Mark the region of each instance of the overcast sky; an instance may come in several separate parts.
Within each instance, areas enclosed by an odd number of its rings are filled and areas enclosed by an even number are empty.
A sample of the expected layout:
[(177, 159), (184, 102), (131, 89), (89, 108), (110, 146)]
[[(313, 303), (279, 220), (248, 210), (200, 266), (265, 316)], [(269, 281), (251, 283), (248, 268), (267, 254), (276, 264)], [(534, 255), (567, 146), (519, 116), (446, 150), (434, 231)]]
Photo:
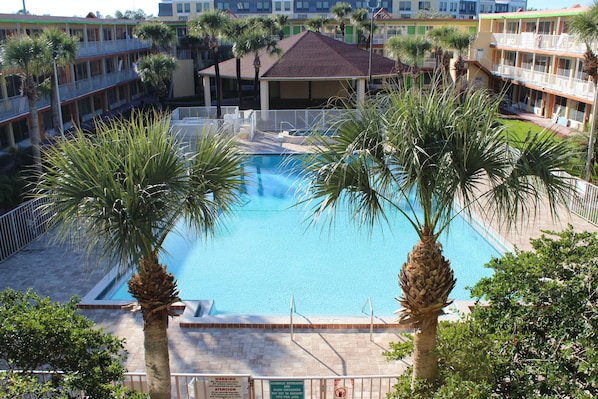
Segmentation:
[[(159, 0), (24, 0), (27, 10), (31, 13), (37, 15), (70, 16), (79, 16), (83, 17), (90, 12), (99, 12), (104, 16), (109, 15), (113, 16), (116, 11), (136, 10), (141, 9), (148, 15), (152, 14), (157, 17)], [(588, 5), (592, 4), (594, 0), (528, 0), (528, 7), (532, 7), (538, 9), (558, 9), (575, 4)], [(23, 0), (0, 0), (0, 13), (15, 13), (23, 8)]]

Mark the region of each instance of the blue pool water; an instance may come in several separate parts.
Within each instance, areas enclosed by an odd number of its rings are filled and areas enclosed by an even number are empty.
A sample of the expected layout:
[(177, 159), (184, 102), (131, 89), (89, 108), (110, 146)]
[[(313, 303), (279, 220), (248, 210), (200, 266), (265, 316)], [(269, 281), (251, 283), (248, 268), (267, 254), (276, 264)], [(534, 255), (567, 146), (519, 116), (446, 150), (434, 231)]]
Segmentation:
[[(177, 278), (182, 299), (213, 299), (216, 313), (225, 313), (255, 315), (284, 315), (289, 313), (290, 299), (294, 295), (297, 312), (304, 315), (358, 316), (370, 296), (375, 315), (392, 315), (398, 306), (394, 298), (400, 296), (398, 274), (407, 254), (418, 240), (411, 226), (399, 215), (391, 220), (392, 227), (380, 227), (370, 235), (350, 223), (348, 215), (339, 213), (332, 228), (322, 225), (308, 226), (306, 209), (292, 206), (298, 201), (296, 191), (300, 184), (298, 176), (281, 169), (279, 156), (257, 156), (248, 167), (252, 178), (247, 188), (248, 192), (244, 202), (226, 222), (226, 227), (209, 240), (187, 238), (186, 233), (169, 235), (165, 243), (167, 254), (160, 259)], [(459, 217), (451, 226), (450, 235), (441, 238), (446, 257), (450, 260), (457, 278), (457, 285), (450, 296), (455, 299), (469, 299), (469, 293), (464, 289), (492, 272), (482, 265), (501, 254)], [(112, 294), (111, 299), (131, 299), (124, 284)]]

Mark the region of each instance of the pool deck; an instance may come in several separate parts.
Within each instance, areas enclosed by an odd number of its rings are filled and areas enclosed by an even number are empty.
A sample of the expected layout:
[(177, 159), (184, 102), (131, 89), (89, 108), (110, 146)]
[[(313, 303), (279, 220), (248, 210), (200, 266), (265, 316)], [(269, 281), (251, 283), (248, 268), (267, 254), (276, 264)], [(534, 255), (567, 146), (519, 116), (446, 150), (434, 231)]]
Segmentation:
[[(385, 324), (394, 324), (394, 319), (375, 319), (380, 328), (375, 329), (370, 339), (369, 316), (358, 318), (360, 328), (334, 328), (344, 324), (349, 327), (356, 321), (321, 317), (309, 319), (295, 314), (295, 322), (304, 324), (305, 328), (295, 330), (292, 340), (287, 317), (269, 321), (275, 323), (270, 329), (256, 328), (250, 323), (241, 328), (233, 318), (225, 328), (189, 323), (189, 315), (184, 314), (170, 322), (169, 335), (172, 372), (219, 373), (251, 374), (255, 376), (397, 375), (407, 366), (405, 362), (387, 362), (381, 353), (389, 347), (389, 343), (398, 341), (405, 330), (394, 328), (381, 328)], [(86, 296), (106, 274), (103, 270), (93, 269), (78, 248), (55, 246), (47, 235), (30, 244), (19, 253), (0, 263), (0, 290), (9, 287), (18, 290), (32, 289), (41, 295), (57, 301), (66, 301), (73, 295)], [(129, 354), (126, 366), (130, 372), (144, 372), (143, 343), (140, 314), (120, 309), (95, 309), (81, 309), (84, 314), (106, 330), (126, 339), (126, 347)], [(546, 209), (542, 208), (533, 223), (516, 231), (503, 233), (503, 240), (522, 249), (530, 249), (529, 238), (539, 236), (542, 230), (561, 230), (570, 223), (578, 230), (598, 231), (598, 227), (561, 211), (561, 220), (554, 223)], [(305, 152), (305, 146), (283, 142), (267, 135), (260, 135), (252, 142), (241, 142), (244, 151), (255, 153)], [(331, 328), (317, 329), (309, 328), (309, 324), (330, 324)], [(480, 222), (484, 226), (500, 233), (499, 226)]]

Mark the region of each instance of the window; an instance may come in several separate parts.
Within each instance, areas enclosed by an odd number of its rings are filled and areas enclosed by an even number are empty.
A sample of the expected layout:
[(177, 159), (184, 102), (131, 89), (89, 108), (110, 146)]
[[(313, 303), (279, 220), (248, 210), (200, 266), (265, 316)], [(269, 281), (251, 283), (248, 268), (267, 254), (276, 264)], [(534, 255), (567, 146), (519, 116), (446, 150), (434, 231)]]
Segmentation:
[(505, 51), (504, 56), (504, 65), (513, 66), (515, 66), (516, 54), (515, 52), (511, 51)]
[(190, 3), (177, 3), (177, 13), (189, 13), (190, 11)]
[(319, 11), (328, 11), (329, 9), (329, 2), (327, 1), (317, 1), (316, 4), (316, 10)]
[(571, 60), (569, 59), (562, 58), (558, 60), (557, 75), (567, 77), (570, 75), (571, 69)]
[(453, 12), (457, 12), (458, 8), (458, 3), (454, 2), (451, 2), (450, 5), (450, 11)]
[(180, 28), (176, 28), (176, 34), (178, 38), (187, 36), (188, 32), (186, 27), (182, 27)]
[(402, 11), (410, 11), (411, 9), (411, 1), (400, 1), (399, 4), (399, 10)]
[(509, 22), (507, 25), (507, 33), (509, 33), (513, 34), (518, 33), (519, 29), (519, 23), (517, 22)]
[(88, 76), (87, 63), (83, 62), (84, 63), (79, 63), (75, 64), (75, 79), (76, 81), (80, 81), (88, 78)]
[(249, 11), (249, 2), (238, 2), (237, 5), (237, 10), (240, 11)]
[(495, 7), (496, 13), (504, 13), (508, 12), (508, 4), (496, 4)]
[(548, 69), (549, 59), (547, 56), (541, 55), (537, 55), (536, 58), (534, 68), (535, 71), (540, 72), (546, 73)]
[(308, 11), (309, 9), (309, 3), (306, 1), (302, 1), (304, 2), (298, 1), (300, 2), (296, 2), (295, 5), (297, 11)]
[(228, 2), (224, 2), (222, 3), (218, 3), (217, 5), (217, 9), (222, 10), (229, 10), (230, 8), (230, 3)]
[(446, 12), (448, 9), (447, 2), (445, 2), (441, 1), (440, 3), (439, 1), (439, 11), (444, 12)]
[(257, 11), (269, 11), (270, 9), (270, 5), (271, 3), (267, 1), (258, 1), (256, 7), (257, 7)]
[(210, 3), (208, 2), (199, 2), (197, 3), (196, 4), (196, 12), (199, 13), (207, 11), (209, 11), (210, 7)]
[(551, 33), (552, 28), (552, 24), (551, 21), (546, 21), (544, 22), (539, 22), (538, 27), (538, 33), (547, 35)]
[(291, 11), (291, 1), (285, 1), (284, 4), (284, 11)]
[(521, 68), (530, 70), (532, 67), (533, 56), (531, 54), (527, 53), (521, 55)]
[(431, 2), (429, 1), (420, 1), (418, 4), (418, 10), (424, 10), (429, 11), (431, 8)]

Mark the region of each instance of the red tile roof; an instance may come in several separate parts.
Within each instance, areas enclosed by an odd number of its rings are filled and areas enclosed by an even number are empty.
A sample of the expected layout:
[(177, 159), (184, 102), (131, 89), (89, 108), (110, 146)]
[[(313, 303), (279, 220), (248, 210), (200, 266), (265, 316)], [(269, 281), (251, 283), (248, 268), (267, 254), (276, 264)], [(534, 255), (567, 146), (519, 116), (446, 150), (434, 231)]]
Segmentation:
[[(306, 31), (279, 41), (278, 46), (282, 51), (282, 57), (261, 55), (260, 79), (267, 80), (324, 80), (349, 78), (367, 78), (369, 74), (369, 51), (334, 39), (316, 32)], [(372, 77), (391, 76), (396, 73), (394, 60), (372, 53)], [(241, 59), (241, 72), (243, 79), (254, 79), (253, 54)], [(220, 63), (221, 77), (235, 78), (236, 74), (235, 69), (236, 61), (234, 58)], [(214, 70), (213, 66), (199, 72), (200, 75), (214, 76)]]

